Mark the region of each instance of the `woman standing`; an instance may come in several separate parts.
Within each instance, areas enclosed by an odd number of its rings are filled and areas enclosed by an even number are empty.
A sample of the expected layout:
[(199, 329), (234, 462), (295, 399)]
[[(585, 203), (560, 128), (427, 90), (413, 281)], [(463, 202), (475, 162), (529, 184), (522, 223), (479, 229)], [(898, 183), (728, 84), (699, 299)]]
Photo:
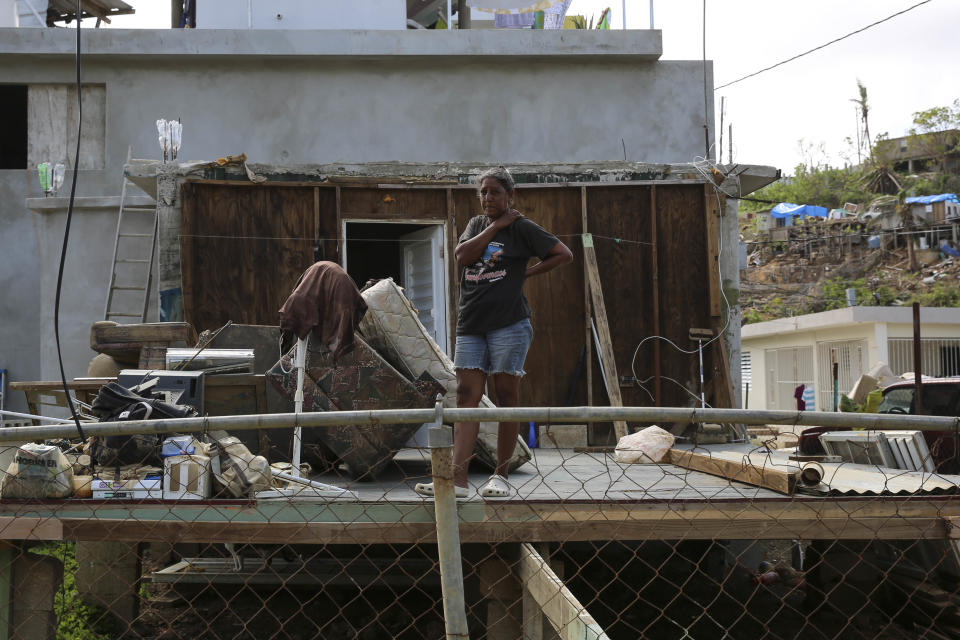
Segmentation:
[[(533, 336), (530, 306), (522, 290), (526, 277), (542, 274), (572, 261), (572, 253), (564, 243), (511, 207), (515, 193), (514, 181), (506, 169), (500, 167), (485, 171), (479, 178), (479, 197), (483, 214), (470, 220), (456, 247), (455, 254), (461, 272), (455, 359), (457, 382), (457, 407), (473, 408), (479, 405), (488, 377), (492, 379), (499, 407), (519, 406), (519, 382), (524, 373), (523, 364)], [(500, 422), (498, 432), (498, 466), (480, 493), (483, 497), (507, 497), (513, 492), (507, 481), (509, 462), (513, 456), (519, 429), (517, 422)], [(454, 434), (454, 483), (457, 497), (467, 497), (467, 468), (478, 436), (479, 422), (456, 423)], [(414, 488), (419, 494), (433, 496), (433, 483), (420, 483)], [(528, 267), (530, 257), (538, 257), (541, 261)]]

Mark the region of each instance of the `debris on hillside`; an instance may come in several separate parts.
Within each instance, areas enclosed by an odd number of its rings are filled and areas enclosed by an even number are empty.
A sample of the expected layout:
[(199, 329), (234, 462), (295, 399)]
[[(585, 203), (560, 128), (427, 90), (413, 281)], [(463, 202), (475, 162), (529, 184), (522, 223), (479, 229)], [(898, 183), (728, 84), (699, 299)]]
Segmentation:
[[(854, 289), (854, 304), (877, 306), (904, 305), (918, 298), (927, 306), (954, 306), (960, 303), (960, 257), (955, 220), (913, 227), (893, 226), (889, 211), (872, 203), (867, 212), (857, 216), (837, 214), (837, 218), (763, 230), (754, 213), (741, 224), (746, 247), (746, 267), (740, 270), (741, 304), (745, 323), (822, 311), (848, 305), (847, 289)], [(910, 270), (911, 252), (907, 242), (913, 242), (913, 259), (917, 268)]]

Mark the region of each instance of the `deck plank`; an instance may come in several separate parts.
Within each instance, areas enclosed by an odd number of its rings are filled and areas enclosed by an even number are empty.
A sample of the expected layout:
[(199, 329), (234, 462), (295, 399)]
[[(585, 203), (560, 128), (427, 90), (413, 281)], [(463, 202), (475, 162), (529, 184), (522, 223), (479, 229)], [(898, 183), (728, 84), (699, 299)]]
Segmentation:
[[(525, 542), (612, 539), (628, 540), (673, 539), (947, 539), (950, 529), (945, 519), (960, 518), (960, 496), (791, 496), (668, 465), (622, 465), (609, 454), (544, 449), (534, 450), (534, 460), (510, 476), (518, 494), (508, 499), (485, 501), (475, 494), (458, 504), (462, 542)], [(327, 502), (303, 500), (216, 500), (197, 502), (62, 500), (64, 501), (0, 501), (0, 518), (29, 518), (47, 522), (67, 540), (296, 543), (325, 544), (427, 543), (435, 542), (434, 502), (413, 492), (414, 483), (428, 478), (429, 451), (407, 450), (374, 482), (357, 482), (333, 475), (317, 476), (320, 481), (353, 489), (360, 499), (340, 499)], [(487, 476), (477, 473), (468, 478), (474, 491), (485, 482)]]

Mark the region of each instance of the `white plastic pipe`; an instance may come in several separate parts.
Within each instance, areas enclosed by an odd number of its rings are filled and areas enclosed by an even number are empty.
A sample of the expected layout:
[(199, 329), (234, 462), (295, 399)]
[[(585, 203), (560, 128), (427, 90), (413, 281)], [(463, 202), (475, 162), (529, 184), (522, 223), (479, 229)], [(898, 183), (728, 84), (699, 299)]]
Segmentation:
[[(307, 346), (309, 337), (309, 334), (307, 338), (298, 339), (294, 363), (297, 370), (297, 387), (295, 395), (294, 404), (295, 414), (301, 414), (303, 409), (303, 404), (304, 396), (303, 392)], [(294, 428), (293, 449), (292, 462), (293, 466), (292, 475), (300, 476), (300, 467), (302, 436), (302, 427), (298, 425)]]
[(27, 418), (35, 420), (53, 422), (63, 424), (75, 424), (73, 420), (23, 413), (5, 410), (0, 410), (0, 416), (5, 415), (23, 418)]

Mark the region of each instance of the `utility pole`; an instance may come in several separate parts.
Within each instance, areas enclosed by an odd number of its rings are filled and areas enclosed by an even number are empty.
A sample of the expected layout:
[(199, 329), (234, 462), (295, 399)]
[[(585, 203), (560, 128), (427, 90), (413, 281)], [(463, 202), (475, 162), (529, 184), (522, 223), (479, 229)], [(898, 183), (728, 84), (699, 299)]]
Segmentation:
[(724, 119), (725, 101), (725, 97), (721, 95), (720, 112), (719, 141), (718, 152), (718, 162), (722, 163), (723, 141), (723, 127)]
[(728, 164), (733, 165), (732, 158), (732, 142), (733, 138), (732, 131), (732, 122), (728, 126)]
[(458, 29), (471, 29), (471, 12), (470, 8), (467, 4), (467, 0), (458, 0)]
[(857, 143), (858, 167), (862, 163), (861, 152), (860, 127), (860, 122), (859, 109), (855, 104), (855, 118), (856, 128), (855, 126)]

